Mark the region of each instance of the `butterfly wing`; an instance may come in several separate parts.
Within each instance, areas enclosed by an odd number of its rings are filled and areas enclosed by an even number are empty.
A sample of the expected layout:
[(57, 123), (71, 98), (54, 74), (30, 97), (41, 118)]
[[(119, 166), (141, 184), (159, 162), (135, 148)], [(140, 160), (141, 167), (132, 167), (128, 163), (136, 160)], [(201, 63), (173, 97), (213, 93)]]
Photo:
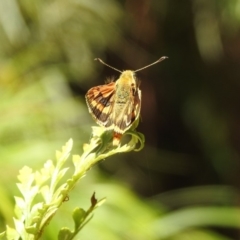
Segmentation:
[(139, 117), (140, 113), (141, 105), (141, 90), (137, 89), (136, 91), (131, 97), (130, 101), (127, 102), (123, 112), (122, 112), (121, 116), (115, 116), (113, 119), (115, 120), (114, 125), (114, 130), (115, 132), (123, 134), (125, 132), (131, 127), (135, 120)]
[(122, 116), (117, 117), (113, 117), (114, 122), (113, 123), (114, 128), (113, 129), (114, 133), (113, 134), (113, 144), (114, 146), (118, 146), (121, 138), (124, 133), (128, 130), (139, 116), (140, 115), (141, 103), (141, 90), (137, 89), (136, 93), (133, 95), (132, 96), (130, 101), (128, 101), (124, 110)]
[(135, 120), (139, 118), (141, 107), (141, 90), (139, 89), (138, 88), (134, 97), (134, 103), (132, 109), (131, 120), (129, 116), (129, 119), (131, 123), (132, 124)]
[(89, 111), (98, 124), (107, 128), (111, 128), (112, 126), (112, 122), (111, 115), (113, 107), (115, 90), (115, 82), (110, 82), (112, 83), (91, 88), (87, 93), (86, 96), (86, 100), (88, 107)]

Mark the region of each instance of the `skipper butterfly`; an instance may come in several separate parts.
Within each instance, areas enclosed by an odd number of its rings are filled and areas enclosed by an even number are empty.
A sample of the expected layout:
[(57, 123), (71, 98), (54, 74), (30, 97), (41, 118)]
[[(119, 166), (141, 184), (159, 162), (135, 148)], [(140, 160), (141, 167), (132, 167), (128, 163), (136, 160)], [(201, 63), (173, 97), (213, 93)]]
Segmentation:
[(129, 129), (130, 129), (134, 122), (139, 118), (141, 106), (141, 91), (139, 88), (139, 81), (135, 78), (135, 73), (146, 68), (162, 61), (168, 58), (164, 56), (157, 60), (156, 62), (134, 71), (131, 70), (121, 71), (107, 64), (98, 58), (94, 59), (107, 66), (121, 73), (120, 77), (116, 80), (104, 85), (97, 86), (90, 89), (86, 94), (86, 100), (89, 112), (95, 120), (99, 125), (104, 127), (108, 130), (113, 130), (113, 145), (115, 146), (119, 145), (120, 140), (123, 134)]

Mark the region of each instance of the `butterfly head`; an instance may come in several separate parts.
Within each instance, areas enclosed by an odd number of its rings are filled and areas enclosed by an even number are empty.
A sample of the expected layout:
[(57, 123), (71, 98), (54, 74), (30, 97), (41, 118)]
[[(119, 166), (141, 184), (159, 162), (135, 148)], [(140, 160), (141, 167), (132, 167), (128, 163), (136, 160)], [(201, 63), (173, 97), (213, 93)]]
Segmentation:
[(124, 84), (135, 83), (136, 81), (136, 79), (134, 71), (128, 70), (124, 71), (123, 71), (119, 78), (118, 82)]

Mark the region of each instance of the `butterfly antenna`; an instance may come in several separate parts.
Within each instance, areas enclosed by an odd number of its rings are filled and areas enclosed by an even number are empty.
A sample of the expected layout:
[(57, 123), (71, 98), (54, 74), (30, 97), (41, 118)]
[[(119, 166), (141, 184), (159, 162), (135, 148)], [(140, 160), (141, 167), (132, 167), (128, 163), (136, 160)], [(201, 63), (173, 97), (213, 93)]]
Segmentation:
[(155, 62), (144, 67), (136, 70), (133, 72), (136, 72), (144, 69), (156, 64), (168, 58), (167, 56), (164, 56), (162, 57)]
[(96, 60), (105, 65), (109, 67), (110, 68), (115, 69), (113, 70), (120, 72), (121, 73), (123, 72), (109, 65), (104, 62), (99, 58), (95, 58), (94, 60)]

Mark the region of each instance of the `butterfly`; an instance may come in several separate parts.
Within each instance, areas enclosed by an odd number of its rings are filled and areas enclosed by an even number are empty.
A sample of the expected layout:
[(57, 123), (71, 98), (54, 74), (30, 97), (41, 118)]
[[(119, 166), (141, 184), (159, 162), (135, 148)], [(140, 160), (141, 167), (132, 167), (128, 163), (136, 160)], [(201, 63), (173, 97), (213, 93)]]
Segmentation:
[(106, 130), (110, 130), (113, 131), (113, 145), (118, 146), (120, 142), (122, 135), (129, 129), (130, 129), (134, 122), (139, 118), (141, 106), (141, 91), (139, 88), (139, 82), (135, 75), (136, 72), (146, 68), (164, 60), (169, 57), (164, 56), (157, 60), (156, 62), (134, 71), (130, 70), (121, 71), (103, 62), (99, 57), (94, 60), (97, 60), (103, 64), (121, 73), (120, 77), (114, 82), (114, 81), (107, 84), (94, 87), (87, 91), (86, 96), (85, 96), (88, 109), (97, 124), (106, 128)]

